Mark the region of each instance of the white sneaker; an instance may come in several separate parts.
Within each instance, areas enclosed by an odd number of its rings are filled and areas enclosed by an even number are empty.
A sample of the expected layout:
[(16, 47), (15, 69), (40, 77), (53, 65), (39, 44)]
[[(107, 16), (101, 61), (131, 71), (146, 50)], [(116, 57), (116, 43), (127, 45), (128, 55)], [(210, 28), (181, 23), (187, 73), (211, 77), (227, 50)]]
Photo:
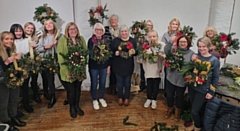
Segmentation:
[(107, 104), (105, 100), (103, 99), (99, 99), (100, 104), (101, 102), (102, 107), (107, 107)]
[(149, 107), (152, 102), (150, 99), (147, 99), (145, 103), (144, 102), (144, 107), (147, 108)]
[(93, 100), (93, 107), (95, 110), (99, 110), (99, 104), (97, 100)]
[(152, 109), (156, 109), (157, 107), (157, 101), (156, 100), (152, 100), (152, 104), (151, 107)]

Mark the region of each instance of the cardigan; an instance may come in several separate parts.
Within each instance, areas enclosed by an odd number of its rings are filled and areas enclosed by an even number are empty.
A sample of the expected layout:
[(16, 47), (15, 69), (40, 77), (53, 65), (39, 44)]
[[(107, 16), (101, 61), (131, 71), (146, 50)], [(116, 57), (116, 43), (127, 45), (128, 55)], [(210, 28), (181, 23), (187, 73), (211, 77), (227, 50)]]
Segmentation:
[[(67, 66), (66, 65), (62, 65), (62, 64), (65, 60), (64, 59), (60, 53), (65, 54), (67, 54), (68, 50), (67, 44), (67, 40), (65, 36), (62, 36), (59, 41), (57, 46), (58, 54), (58, 60), (60, 68), (60, 74), (61, 80), (68, 82), (72, 82), (71, 80), (66, 77), (69, 75), (69, 71)], [(87, 49), (85, 40), (84, 39), (81, 35), (80, 37), (82, 41), (83, 47), (83, 48)]]
[(129, 37), (129, 40), (127, 40), (133, 44), (133, 48), (135, 49), (135, 54), (132, 56), (126, 59), (121, 57), (122, 56), (117, 56), (116, 57), (115, 52), (118, 51), (118, 47), (121, 43), (122, 42), (126, 42), (128, 41), (124, 41), (120, 38), (118, 37), (114, 39), (111, 46), (111, 49), (113, 53), (112, 62), (112, 68), (114, 73), (119, 75), (122, 76), (128, 76), (132, 74), (134, 69), (134, 60), (133, 56), (136, 56), (137, 54), (136, 50), (137, 44), (135, 40), (131, 37)]
[(164, 53), (167, 54), (170, 50), (171, 52), (172, 47), (172, 43), (170, 42), (171, 38), (172, 37), (176, 35), (176, 33), (172, 33), (171, 35), (167, 34), (169, 33), (167, 32), (163, 34), (162, 39), (161, 41), (165, 43), (166, 45), (164, 48)]

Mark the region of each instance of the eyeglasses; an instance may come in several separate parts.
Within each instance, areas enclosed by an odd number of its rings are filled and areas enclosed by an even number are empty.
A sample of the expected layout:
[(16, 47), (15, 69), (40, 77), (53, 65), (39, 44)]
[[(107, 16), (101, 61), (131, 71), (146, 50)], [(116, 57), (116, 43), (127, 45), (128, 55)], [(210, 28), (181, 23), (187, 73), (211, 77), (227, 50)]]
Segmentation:
[(187, 43), (187, 41), (179, 41), (179, 43)]
[(103, 31), (103, 29), (100, 29), (96, 28), (95, 31)]
[(75, 31), (77, 29), (75, 28), (69, 28), (69, 31)]

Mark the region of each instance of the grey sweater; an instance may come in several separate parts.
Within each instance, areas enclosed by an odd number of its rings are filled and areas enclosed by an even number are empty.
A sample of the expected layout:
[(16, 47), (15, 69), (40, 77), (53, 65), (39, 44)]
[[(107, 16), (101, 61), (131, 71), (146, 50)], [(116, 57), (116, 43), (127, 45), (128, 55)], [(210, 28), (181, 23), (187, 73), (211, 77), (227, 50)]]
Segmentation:
[(170, 35), (169, 36), (168, 32), (167, 32), (163, 34), (162, 39), (161, 41), (165, 43), (166, 44), (164, 48), (164, 52), (165, 54), (169, 53), (170, 50), (171, 52), (172, 47), (172, 43), (170, 42), (171, 38), (172, 37), (176, 35), (176, 33), (174, 33)]
[[(185, 79), (184, 78), (180, 73), (178, 70), (170, 70), (168, 67), (167, 69), (167, 80), (172, 83), (172, 84), (177, 86), (180, 87), (186, 87), (185, 83)], [(180, 52), (183, 52), (184, 62), (186, 63), (190, 61), (192, 56), (194, 53), (193, 51), (189, 49), (188, 50), (178, 49), (182, 51)]]

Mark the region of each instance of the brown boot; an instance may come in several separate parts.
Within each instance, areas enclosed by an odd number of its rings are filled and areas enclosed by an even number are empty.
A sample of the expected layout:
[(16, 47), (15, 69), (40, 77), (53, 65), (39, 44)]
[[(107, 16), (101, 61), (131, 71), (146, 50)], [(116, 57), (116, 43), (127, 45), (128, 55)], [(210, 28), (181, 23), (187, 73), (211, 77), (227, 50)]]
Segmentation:
[(175, 108), (175, 112), (174, 119), (176, 122), (180, 120), (180, 118), (181, 110), (177, 108)]
[(193, 123), (191, 126), (185, 128), (185, 131), (194, 131), (195, 129), (195, 127)]
[(167, 119), (171, 117), (171, 115), (173, 112), (173, 107), (168, 107), (165, 115), (165, 119), (166, 117)]

